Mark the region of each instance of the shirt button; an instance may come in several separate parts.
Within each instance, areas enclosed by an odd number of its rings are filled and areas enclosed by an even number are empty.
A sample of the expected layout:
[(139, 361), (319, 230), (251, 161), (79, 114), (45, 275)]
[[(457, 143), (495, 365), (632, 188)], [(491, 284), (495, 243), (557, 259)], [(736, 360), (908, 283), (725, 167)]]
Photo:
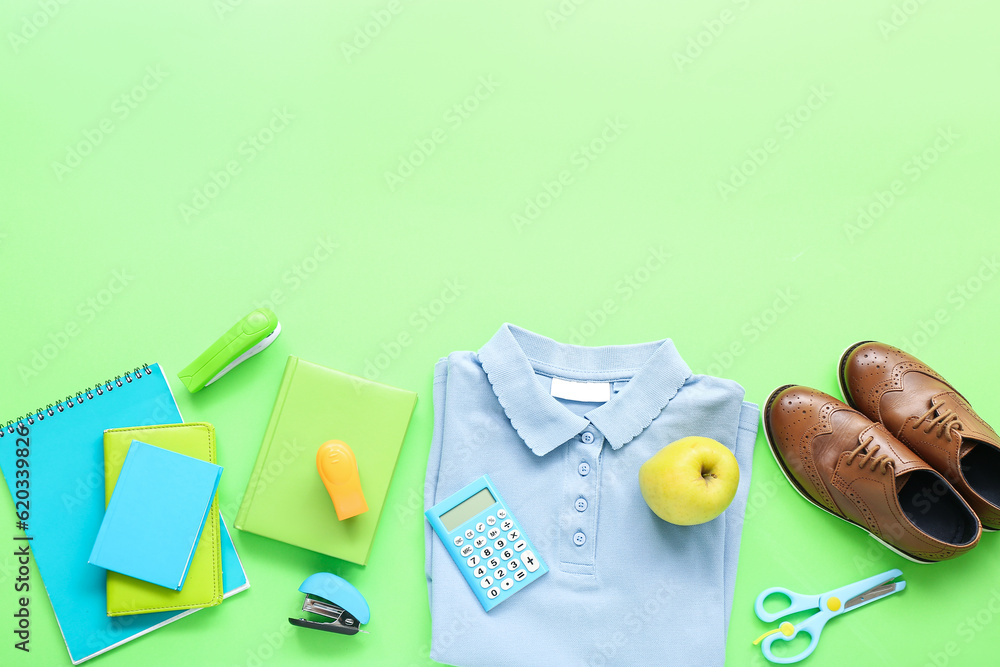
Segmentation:
[(574, 544), (577, 546), (581, 546), (585, 544), (586, 540), (586, 535), (582, 532), (576, 532), (573, 538)]
[(585, 444), (592, 444), (594, 441), (594, 435), (589, 432), (584, 432), (581, 437), (582, 442)]
[(578, 471), (581, 476), (585, 476), (589, 474), (590, 470), (590, 465), (586, 462), (581, 462), (578, 467)]
[(586, 510), (588, 506), (587, 500), (581, 497), (577, 499), (575, 503), (575, 507), (577, 511), (582, 512)]

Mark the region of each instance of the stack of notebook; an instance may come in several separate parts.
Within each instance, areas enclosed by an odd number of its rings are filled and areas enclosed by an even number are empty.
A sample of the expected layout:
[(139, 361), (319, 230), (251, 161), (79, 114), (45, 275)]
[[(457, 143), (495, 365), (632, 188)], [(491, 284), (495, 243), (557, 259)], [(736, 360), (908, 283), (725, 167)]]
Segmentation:
[[(248, 588), (247, 577), (211, 491), (203, 490), (199, 509), (185, 511), (186, 524), (201, 522), (193, 549), (174, 539), (167, 540), (188, 559), (186, 577), (173, 571), (163, 582), (173, 585), (182, 580), (180, 591), (115, 572), (88, 563), (106, 515), (106, 503), (113, 503), (116, 486), (127, 480), (119, 517), (150, 530), (173, 531), (173, 520), (154, 516), (154, 507), (148, 500), (135, 504), (133, 483), (150, 480), (150, 452), (157, 461), (165, 453), (199, 461), (181, 461), (179, 471), (200, 463), (214, 467), (215, 441), (210, 428), (203, 424), (185, 425), (159, 365), (141, 367), (9, 423), (0, 430), (0, 468), (13, 498), (17, 499), (20, 451), (30, 450), (30, 513), (24, 530), (73, 664), (77, 664), (221, 600)], [(129, 570), (137, 561), (121, 549), (135, 548), (139, 540), (113, 531), (122, 529), (114, 515), (96, 553), (98, 559), (117, 558)], [(170, 478), (188, 478), (187, 473), (176, 473)], [(133, 440), (146, 444), (133, 451)]]
[(106, 513), (88, 562), (107, 570), (107, 611), (112, 616), (213, 606), (222, 602), (222, 572), (218, 507), (216, 492), (222, 468), (216, 465), (214, 429), (209, 423), (194, 423), (108, 430), (104, 433)]

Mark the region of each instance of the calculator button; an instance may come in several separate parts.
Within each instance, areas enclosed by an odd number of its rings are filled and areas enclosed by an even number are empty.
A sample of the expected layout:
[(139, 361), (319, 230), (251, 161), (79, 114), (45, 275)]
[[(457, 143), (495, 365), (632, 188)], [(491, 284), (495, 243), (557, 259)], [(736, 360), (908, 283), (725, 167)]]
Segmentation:
[(506, 545), (507, 544), (503, 539), (499, 539), (494, 544), (495, 548), (499, 549), (503, 549)]
[(491, 558), (488, 562), (487, 560), (487, 566), (491, 569), (496, 568), (500, 565), (500, 561), (499, 560), (495, 558)]
[(475, 528), (477, 532), (481, 533), (485, 531), (486, 528), (484, 523), (480, 522), (478, 523), (477, 523)]
[(467, 557), (473, 553), (473, 549), (472, 545), (465, 545), (461, 550), (461, 552), (460, 552), (463, 557)]
[(515, 551), (519, 552), (523, 551), (526, 547), (527, 546), (525, 541), (523, 540), (519, 540), (514, 546)]
[(487, 590), (487, 595), (490, 599), (494, 599), (499, 596), (500, 592), (495, 586), (488, 591)]
[(481, 579), (480, 584), (483, 589), (488, 588), (494, 583), (492, 578), (488, 576), (484, 577), (486, 578)]
[(496, 515), (499, 519), (503, 519), (506, 518), (507, 514), (506, 510), (505, 510), (501, 508), (497, 511)]
[(491, 548), (487, 547), (481, 551), (481, 556), (484, 558), (489, 558), (492, 556), (493, 552)]
[(516, 581), (520, 581), (524, 580), (527, 576), (528, 575), (527, 571), (523, 569), (515, 573), (514, 578)]
[(493, 539), (497, 538), (500, 534), (499, 530), (495, 528), (491, 528), (487, 534), (487, 537), (492, 540)]
[(454, 542), (455, 546), (461, 546), (464, 542), (463, 538), (460, 536), (458, 536), (454, 538)]
[(522, 560), (526, 568), (530, 572), (534, 572), (539, 568), (539, 564), (537, 559), (533, 553), (529, 550), (522, 553)]
[(502, 568), (498, 568), (494, 573), (494, 577), (498, 580), (502, 579), (507, 575), (507, 571), (506, 570)]
[(513, 580), (508, 578), (503, 581), (502, 580), (501, 587), (503, 590), (508, 590), (512, 587), (514, 583)]
[(488, 525), (493, 526), (496, 522), (496, 517), (492, 516), (487, 517), (486, 522)]
[(465, 533), (465, 537), (468, 539), (472, 539), (475, 537), (475, 533), (472, 529), (468, 529)]
[(511, 520), (507, 519), (508, 520), (504, 520), (501, 524), (501, 528), (503, 531), (507, 531), (513, 528), (513, 523)]
[(474, 575), (478, 578), (479, 578), (483, 577), (486, 573), (486, 569), (484, 567), (480, 566), (474, 570)]
[(513, 557), (513, 552), (510, 548), (506, 549), (501, 553), (501, 557), (506, 560), (509, 559)]
[(521, 535), (518, 530), (515, 529), (510, 531), (507, 535), (507, 541), (513, 542), (519, 539)]
[(478, 556), (474, 555), (468, 559), (467, 563), (469, 567), (474, 567), (479, 564), (480, 560)]
[(512, 571), (517, 570), (520, 566), (520, 561), (516, 558), (510, 560), (507, 564), (508, 570)]
[(484, 546), (487, 542), (486, 538), (482, 536), (480, 536), (475, 539), (474, 544), (476, 548), (480, 548)]

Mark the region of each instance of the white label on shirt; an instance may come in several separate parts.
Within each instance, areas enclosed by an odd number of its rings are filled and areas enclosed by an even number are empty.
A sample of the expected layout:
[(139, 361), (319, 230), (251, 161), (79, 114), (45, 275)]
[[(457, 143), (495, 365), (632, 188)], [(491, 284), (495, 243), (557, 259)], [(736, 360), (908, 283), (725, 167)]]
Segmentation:
[(559, 378), (552, 378), (551, 389), (551, 395), (556, 398), (581, 402), (598, 402), (603, 403), (609, 401), (611, 396), (611, 384), (607, 382), (583, 382), (566, 380)]

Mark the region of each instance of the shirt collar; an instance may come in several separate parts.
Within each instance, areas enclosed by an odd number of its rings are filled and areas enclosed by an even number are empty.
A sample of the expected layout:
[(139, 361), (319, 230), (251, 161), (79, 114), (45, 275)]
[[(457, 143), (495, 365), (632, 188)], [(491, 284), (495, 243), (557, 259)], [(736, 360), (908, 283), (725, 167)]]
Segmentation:
[[(616, 451), (644, 430), (659, 414), (693, 373), (677, 352), (671, 340), (632, 345), (588, 347), (564, 344), (509, 324), (505, 324), (478, 352), (480, 362), (504, 411), (521, 438), (536, 455), (543, 456), (581, 432), (591, 423), (602, 433)], [(579, 417), (560, 403), (536, 380), (535, 371), (568, 379), (583, 381), (610, 381), (632, 378), (629, 382), (607, 402)]]

